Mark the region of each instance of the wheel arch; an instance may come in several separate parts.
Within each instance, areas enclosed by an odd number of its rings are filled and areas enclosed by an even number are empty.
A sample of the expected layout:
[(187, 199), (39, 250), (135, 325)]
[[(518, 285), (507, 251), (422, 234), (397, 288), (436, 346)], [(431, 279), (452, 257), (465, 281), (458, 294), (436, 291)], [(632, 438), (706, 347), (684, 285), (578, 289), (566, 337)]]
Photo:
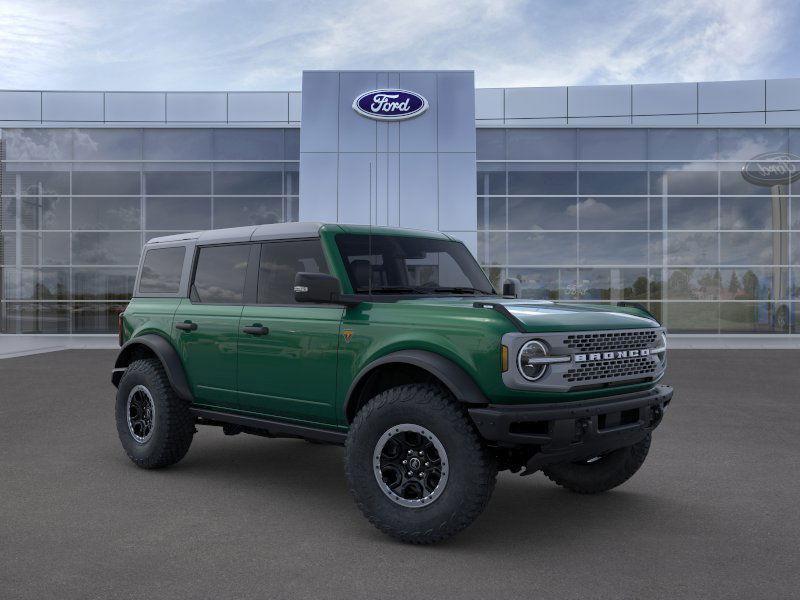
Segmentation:
[(142, 335), (131, 339), (121, 348), (116, 360), (112, 374), (112, 382), (117, 388), (126, 369), (132, 362), (141, 358), (155, 358), (160, 361), (167, 375), (170, 384), (178, 397), (191, 402), (193, 398), (179, 354), (169, 341), (160, 335), (151, 333)]
[(488, 400), (473, 378), (461, 367), (449, 359), (439, 354), (424, 350), (409, 349), (393, 352), (377, 359), (365, 366), (355, 377), (349, 388), (344, 402), (343, 411), (347, 422), (351, 423), (357, 412), (369, 398), (392, 387), (406, 383), (425, 381), (437, 383), (447, 389), (458, 401), (469, 404), (488, 404)]

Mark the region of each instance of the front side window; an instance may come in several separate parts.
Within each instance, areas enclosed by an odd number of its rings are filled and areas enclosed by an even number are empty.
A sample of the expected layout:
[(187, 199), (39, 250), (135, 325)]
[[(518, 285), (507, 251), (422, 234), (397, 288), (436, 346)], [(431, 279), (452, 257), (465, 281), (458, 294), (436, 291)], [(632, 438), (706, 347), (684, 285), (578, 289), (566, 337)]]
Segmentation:
[(144, 294), (151, 293), (178, 293), (185, 254), (185, 247), (160, 248), (147, 250), (143, 264), (139, 287), (139, 292)]
[(428, 238), (385, 235), (374, 235), (342, 234), (335, 238), (355, 293), (428, 294), (495, 294), (492, 286), (475, 260), (463, 244), (455, 241)]
[(215, 304), (243, 304), (244, 287), (250, 250), (250, 244), (236, 244), (234, 245), (205, 247), (200, 249), (191, 293), (192, 300), (196, 302)]
[(329, 273), (319, 239), (291, 241), (269, 242), (262, 244), (258, 284), (258, 304), (295, 304), (294, 287), (295, 277), (298, 272)]

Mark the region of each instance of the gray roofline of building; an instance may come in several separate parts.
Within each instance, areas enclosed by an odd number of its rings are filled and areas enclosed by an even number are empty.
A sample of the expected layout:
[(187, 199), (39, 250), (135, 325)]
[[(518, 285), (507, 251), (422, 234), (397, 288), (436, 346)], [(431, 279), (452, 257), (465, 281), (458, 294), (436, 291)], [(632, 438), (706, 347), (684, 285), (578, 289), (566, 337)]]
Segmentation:
[[(475, 90), (476, 127), (800, 127), (800, 78), (779, 79), (569, 86), (479, 88)], [(245, 91), (71, 90), (0, 90), (0, 127), (176, 127), (300, 127), (302, 91)]]

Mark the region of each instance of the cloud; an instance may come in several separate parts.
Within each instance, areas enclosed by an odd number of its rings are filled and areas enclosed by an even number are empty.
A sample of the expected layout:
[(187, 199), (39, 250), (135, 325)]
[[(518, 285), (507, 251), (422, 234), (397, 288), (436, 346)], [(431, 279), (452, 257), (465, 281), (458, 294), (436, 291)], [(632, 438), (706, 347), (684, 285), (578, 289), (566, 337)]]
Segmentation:
[(475, 69), (478, 86), (563, 85), (776, 77), (794, 75), (799, 7), (788, 0), (662, 0), (654, 2), (475, 0), (338, 1), (308, 0), (273, 2), (198, 0), (165, 1), (143, 0), (136, 3), (98, 3), (81, 0), (65, 3), (7, 0), (0, 7), (0, 88), (188, 89), (299, 89), (302, 69)]
[(85, 11), (71, 4), (63, 3), (35, 3), (23, 1), (6, 1), (0, 4), (0, 80), (4, 87), (11, 88), (28, 87), (31, 82), (47, 76), (51, 70), (55, 57), (69, 56), (91, 33), (92, 27)]

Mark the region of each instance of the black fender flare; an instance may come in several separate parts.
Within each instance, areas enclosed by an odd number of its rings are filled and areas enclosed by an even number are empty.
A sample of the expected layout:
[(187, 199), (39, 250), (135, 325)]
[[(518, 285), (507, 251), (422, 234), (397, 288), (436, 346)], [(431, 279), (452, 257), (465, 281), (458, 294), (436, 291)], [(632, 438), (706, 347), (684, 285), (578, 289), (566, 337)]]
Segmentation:
[(168, 340), (158, 334), (145, 334), (131, 339), (121, 348), (116, 360), (112, 376), (112, 382), (117, 388), (125, 370), (129, 365), (137, 347), (145, 347), (157, 356), (165, 371), (171, 386), (180, 399), (192, 402), (193, 398), (179, 354)]
[(442, 382), (450, 391), (458, 401), (470, 404), (488, 404), (489, 401), (472, 377), (461, 367), (448, 358), (430, 351), (410, 349), (393, 352), (377, 359), (365, 366), (356, 376), (348, 389), (343, 408), (344, 415), (347, 416), (349, 407), (354, 400), (354, 393), (373, 370), (383, 365), (394, 363), (412, 365), (428, 372)]

